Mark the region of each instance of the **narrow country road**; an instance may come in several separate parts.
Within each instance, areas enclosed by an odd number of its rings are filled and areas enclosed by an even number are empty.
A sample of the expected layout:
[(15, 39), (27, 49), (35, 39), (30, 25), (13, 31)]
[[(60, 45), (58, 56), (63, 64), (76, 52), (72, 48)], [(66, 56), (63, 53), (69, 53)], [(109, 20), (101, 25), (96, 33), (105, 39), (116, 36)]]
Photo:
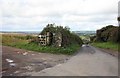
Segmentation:
[(118, 76), (118, 58), (108, 54), (99, 50), (94, 47), (90, 46), (82, 46), (82, 47), (79, 53), (72, 57), (70, 57), (72, 58), (65, 63), (61, 64), (60, 64), (54, 67), (45, 69), (39, 72), (30, 72), (25, 74), (29, 74), (33, 76)]

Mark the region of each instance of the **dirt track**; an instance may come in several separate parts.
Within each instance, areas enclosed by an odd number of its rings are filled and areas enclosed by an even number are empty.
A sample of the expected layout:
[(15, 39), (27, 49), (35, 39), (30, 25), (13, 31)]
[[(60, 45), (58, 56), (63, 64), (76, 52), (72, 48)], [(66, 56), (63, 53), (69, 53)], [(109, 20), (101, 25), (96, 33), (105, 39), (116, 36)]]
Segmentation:
[[(35, 71), (37, 72), (47, 68), (52, 67), (58, 64), (66, 62), (70, 57), (71, 56), (63, 55), (57, 55), (45, 53), (34, 52), (20, 49), (15, 48), (6, 46), (2, 46), (2, 72), (1, 72), (3, 76), (25, 76), (27, 75), (23, 73)], [(11, 60), (14, 62), (9, 62), (7, 61)]]

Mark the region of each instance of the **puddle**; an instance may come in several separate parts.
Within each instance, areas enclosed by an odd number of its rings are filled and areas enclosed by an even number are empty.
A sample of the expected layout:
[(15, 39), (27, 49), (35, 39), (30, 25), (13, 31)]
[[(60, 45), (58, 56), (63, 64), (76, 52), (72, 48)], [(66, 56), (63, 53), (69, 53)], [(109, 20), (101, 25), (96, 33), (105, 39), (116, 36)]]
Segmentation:
[(6, 72), (7, 71), (2, 71), (1, 74)]
[(36, 64), (31, 64), (31, 66), (34, 66)]
[(49, 68), (53, 66), (54, 65), (52, 65), (49, 63), (45, 61), (39, 61), (37, 62), (33, 62), (30, 64), (35, 70), (36, 71), (40, 71), (46, 68)]
[(34, 56), (36, 54), (31, 54)]
[(32, 62), (32, 64), (39, 64), (45, 62), (43, 61), (39, 61), (35, 62)]
[(6, 59), (6, 61), (10, 63), (14, 62), (14, 61), (10, 59)]
[(2, 72), (5, 71), (9, 70), (7, 69), (9, 68), (2, 68)]
[(31, 67), (33, 66), (24, 66), (26, 67), (21, 67), (22, 69), (26, 69), (30, 71), (35, 70)]
[(83, 44), (82, 47), (83, 47), (87, 46)]
[(21, 52), (16, 52), (19, 54)]
[(10, 74), (10, 76), (13, 76), (13, 74)]
[(14, 63), (10, 63), (10, 65), (9, 63), (10, 67), (15, 67), (17, 65)]
[(27, 55), (29, 53), (26, 52), (24, 53), (23, 54), (23, 55)]
[(20, 73), (20, 71), (15, 71), (14, 74)]

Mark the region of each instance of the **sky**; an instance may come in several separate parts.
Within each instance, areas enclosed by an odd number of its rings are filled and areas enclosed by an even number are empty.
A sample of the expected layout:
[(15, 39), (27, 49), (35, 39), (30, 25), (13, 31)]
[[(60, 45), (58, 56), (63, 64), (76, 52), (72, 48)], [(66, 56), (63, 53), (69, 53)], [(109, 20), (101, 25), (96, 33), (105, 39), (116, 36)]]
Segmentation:
[(71, 28), (69, 29), (72, 31), (85, 31), (83, 30), (92, 31), (90, 30), (94, 31), (108, 25), (113, 25), (118, 26), (117, 18), (118, 16), (118, 4), (119, 0), (0, 0), (0, 21), (1, 27), (2, 25), (1, 31), (41, 31), (49, 22), (50, 24), (54, 23), (57, 25), (67, 26)]

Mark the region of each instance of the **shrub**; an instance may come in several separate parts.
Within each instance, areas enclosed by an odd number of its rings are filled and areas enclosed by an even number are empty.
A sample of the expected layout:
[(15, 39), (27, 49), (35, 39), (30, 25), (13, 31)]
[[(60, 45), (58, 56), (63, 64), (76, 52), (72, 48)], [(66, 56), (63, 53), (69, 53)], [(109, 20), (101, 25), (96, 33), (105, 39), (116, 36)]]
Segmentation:
[[(79, 36), (70, 32), (70, 28), (66, 26), (66, 27), (61, 26), (57, 26), (54, 24), (48, 24), (42, 31), (40, 34), (45, 34), (47, 32), (54, 33), (58, 34), (56, 33), (61, 33), (62, 37), (62, 47), (66, 47), (72, 44), (77, 44), (81, 46), (83, 42), (82, 41)], [(35, 39), (34, 42), (36, 42)]]
[(96, 33), (97, 39), (97, 41), (108, 42), (106, 41), (118, 42), (119, 41), (118, 34), (119, 34), (118, 29), (120, 27), (110, 25), (108, 26), (101, 28), (103, 29), (97, 30), (97, 35)]

